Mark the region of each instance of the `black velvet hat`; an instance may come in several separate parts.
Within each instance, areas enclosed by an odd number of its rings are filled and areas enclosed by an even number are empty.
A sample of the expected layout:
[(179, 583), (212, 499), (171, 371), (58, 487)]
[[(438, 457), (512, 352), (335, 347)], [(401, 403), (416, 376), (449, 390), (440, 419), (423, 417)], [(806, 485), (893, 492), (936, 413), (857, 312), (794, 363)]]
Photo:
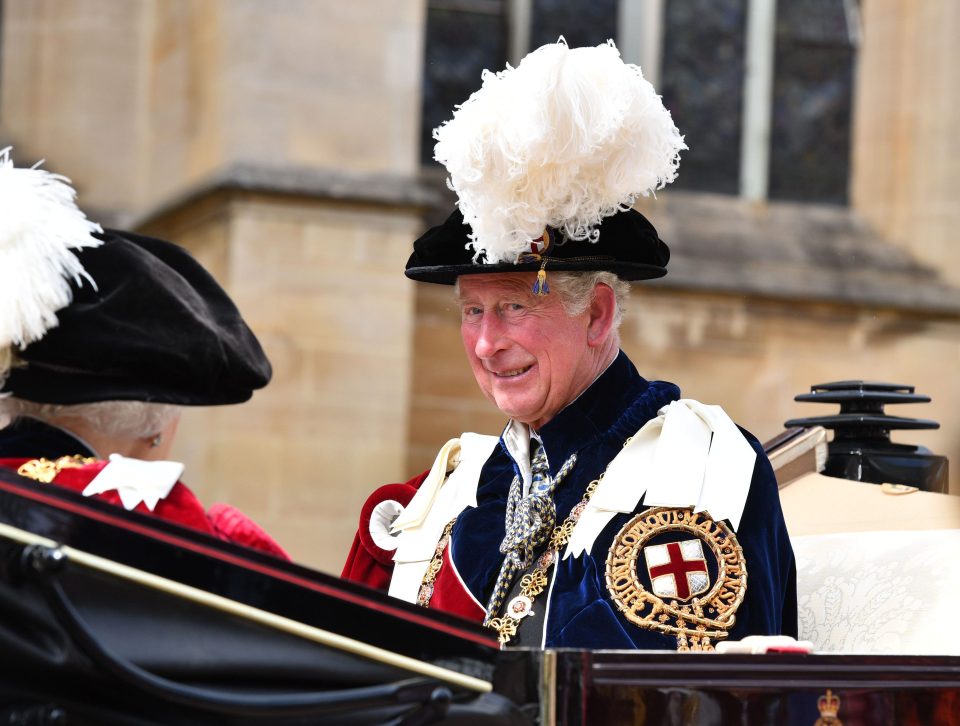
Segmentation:
[(74, 404), (113, 400), (133, 400), (184, 405), (212, 405), (238, 403), (250, 398), (253, 391), (268, 384), (272, 368), (257, 340), (224, 290), (188, 252), (173, 243), (127, 232), (108, 230), (94, 236), (103, 241), (102, 246), (77, 250), (76, 255), (95, 287), (85, 280), (72, 281), (72, 303), (56, 312), (59, 324), (15, 354), (23, 364), (12, 367), (2, 391), (39, 403)]
[(453, 285), (459, 275), (504, 272), (540, 271), (609, 271), (626, 281), (658, 278), (665, 275), (670, 254), (667, 245), (659, 238), (655, 228), (641, 213), (631, 209), (606, 217), (598, 227), (599, 236), (596, 242), (585, 240), (564, 240), (559, 230), (547, 230), (550, 241), (544, 248), (542, 237), (527, 255), (522, 255), (517, 262), (484, 263), (482, 253), (477, 262), (473, 261), (474, 252), (470, 245), (470, 229), (459, 210), (455, 210), (443, 224), (433, 227), (414, 242), (414, 250), (407, 263), (405, 275), (413, 280)]

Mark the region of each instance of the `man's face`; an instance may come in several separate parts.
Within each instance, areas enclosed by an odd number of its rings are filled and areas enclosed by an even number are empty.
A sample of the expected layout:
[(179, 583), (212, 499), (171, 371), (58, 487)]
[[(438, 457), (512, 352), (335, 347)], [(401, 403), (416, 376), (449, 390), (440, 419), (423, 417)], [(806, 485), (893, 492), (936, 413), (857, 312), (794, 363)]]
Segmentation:
[(536, 273), (465, 274), (459, 278), (459, 300), (461, 312), (461, 332), (467, 356), (478, 384), (486, 396), (508, 416), (537, 428), (546, 423), (590, 385), (595, 375), (587, 343), (587, 331), (590, 317), (589, 310), (574, 318), (567, 315), (556, 292), (539, 298), (531, 292)]

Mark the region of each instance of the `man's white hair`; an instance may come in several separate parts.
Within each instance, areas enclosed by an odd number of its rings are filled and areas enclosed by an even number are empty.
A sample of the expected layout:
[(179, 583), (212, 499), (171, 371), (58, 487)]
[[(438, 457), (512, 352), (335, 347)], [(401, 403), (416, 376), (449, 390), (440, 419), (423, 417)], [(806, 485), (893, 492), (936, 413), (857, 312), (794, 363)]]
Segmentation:
[(596, 286), (601, 283), (608, 286), (614, 291), (617, 307), (613, 329), (618, 329), (625, 311), (630, 289), (629, 283), (622, 280), (614, 273), (607, 271), (579, 272), (551, 272), (547, 271), (547, 281), (551, 290), (559, 295), (566, 312), (572, 317), (582, 314), (591, 304)]
[(20, 416), (26, 416), (49, 422), (70, 418), (81, 419), (102, 434), (112, 437), (135, 439), (153, 436), (164, 430), (178, 415), (180, 407), (176, 405), (135, 401), (108, 401), (68, 405), (37, 403), (10, 396), (0, 398), (0, 427)]

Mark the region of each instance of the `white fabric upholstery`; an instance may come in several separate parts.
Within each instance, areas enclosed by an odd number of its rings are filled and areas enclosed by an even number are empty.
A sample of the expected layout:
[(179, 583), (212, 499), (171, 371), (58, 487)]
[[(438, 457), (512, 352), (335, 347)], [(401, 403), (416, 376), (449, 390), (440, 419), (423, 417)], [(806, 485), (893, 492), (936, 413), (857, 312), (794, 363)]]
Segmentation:
[(798, 577), (799, 639), (812, 641), (819, 652), (909, 654), (943, 654), (960, 655), (960, 529), (919, 531), (880, 531), (799, 536), (792, 539), (797, 561)]

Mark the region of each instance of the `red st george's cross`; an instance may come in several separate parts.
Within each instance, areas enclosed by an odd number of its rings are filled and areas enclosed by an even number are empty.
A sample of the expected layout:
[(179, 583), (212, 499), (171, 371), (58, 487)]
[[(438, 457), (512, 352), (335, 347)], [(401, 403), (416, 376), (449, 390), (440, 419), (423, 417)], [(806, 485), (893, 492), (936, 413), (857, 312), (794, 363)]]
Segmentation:
[(697, 572), (707, 573), (706, 562), (702, 559), (696, 559), (690, 560), (684, 559), (680, 543), (672, 542), (665, 545), (669, 559), (668, 563), (647, 567), (651, 580), (666, 575), (670, 575), (674, 578), (677, 596), (681, 599), (688, 599), (691, 595), (687, 574)]

